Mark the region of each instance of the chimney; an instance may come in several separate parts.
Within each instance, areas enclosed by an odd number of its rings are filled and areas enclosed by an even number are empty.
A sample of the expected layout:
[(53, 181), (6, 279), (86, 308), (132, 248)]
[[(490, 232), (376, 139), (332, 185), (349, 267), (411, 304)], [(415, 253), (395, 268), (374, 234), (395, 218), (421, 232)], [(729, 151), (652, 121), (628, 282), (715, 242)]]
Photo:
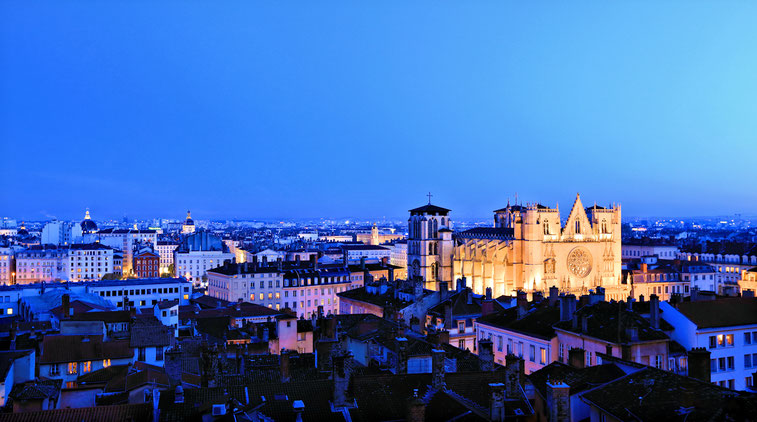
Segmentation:
[(290, 381), (290, 356), (288, 350), (281, 350), (280, 358), (281, 383)]
[(539, 291), (536, 291), (532, 293), (532, 302), (539, 304), (543, 301), (544, 295), (543, 297), (543, 292)]
[(333, 406), (336, 408), (341, 408), (346, 407), (350, 404), (348, 401), (348, 391), (350, 380), (350, 371), (352, 355), (350, 352), (338, 354), (332, 357), (333, 365), (332, 376), (334, 383)]
[(253, 269), (257, 269), (258, 267), (258, 257), (255, 255), (253, 255), (252, 258)]
[(349, 262), (348, 255), (348, 251), (345, 249), (343, 249), (342, 252), (342, 257), (343, 263), (345, 267), (348, 266)]
[(658, 296), (654, 294), (650, 296), (650, 321), (652, 328), (656, 329), (660, 329), (660, 319), (659, 300)]
[(281, 257), (278, 257), (277, 260), (277, 269), (278, 271), (282, 271), (283, 269), (283, 262)]
[(323, 338), (335, 340), (337, 339), (336, 332), (337, 320), (335, 316), (330, 316), (322, 320), (323, 324)]
[(505, 389), (506, 397), (510, 399), (518, 399), (522, 397), (521, 390), (521, 385), (525, 377), (524, 360), (512, 354), (507, 354), (506, 358), (505, 377)]
[(449, 329), (447, 330), (454, 328), (452, 327), (453, 323), (453, 319), (451, 303), (447, 302), (444, 305), (444, 313), (445, 311), (444, 320), (444, 328)]
[(62, 310), (63, 318), (65, 319), (69, 319), (71, 315), (72, 309), (70, 305), (70, 295), (67, 293), (62, 295)]
[(648, 264), (646, 263), (641, 263), (641, 272), (643, 273), (647, 273), (648, 271)]
[(263, 266), (267, 266), (268, 264), (268, 257), (265, 255), (263, 255), (262, 258), (262, 264)]
[(297, 400), (293, 401), (293, 411), (295, 412), (296, 416), (296, 422), (301, 422), (303, 421), (302, 416), (303, 411), (304, 413), (305, 406), (303, 401), (301, 400)]
[(439, 390), (445, 388), (445, 351), (438, 349), (432, 349), (432, 388)]
[(549, 421), (558, 422), (567, 421), (571, 421), (570, 391), (570, 387), (566, 383), (559, 381), (553, 381), (549, 380), (546, 385), (547, 389), (546, 405), (549, 418), (548, 416)]
[(449, 293), (448, 288), (448, 282), (444, 281), (440, 281), (439, 283), (440, 301), (444, 300), (448, 297)]
[(581, 332), (584, 333), (588, 333), (588, 317), (587, 315), (583, 315), (581, 318)]
[(315, 270), (318, 270), (318, 262), (317, 257), (314, 253), (313, 255), (310, 255), (310, 263), (311, 267)]
[(629, 311), (633, 311), (633, 303), (635, 299), (631, 296), (630, 295), (627, 299), (627, 303), (626, 303), (628, 312)]
[(493, 343), (490, 339), (480, 339), (478, 345), (480, 371), (494, 371), (494, 366)]
[(703, 347), (701, 348), (694, 348), (688, 351), (688, 374), (690, 377), (698, 379), (707, 383), (711, 383), (710, 351), (709, 351)]
[(299, 265), (300, 264), (300, 260), (301, 258), (298, 252), (297, 254), (296, 252), (295, 257), (295, 263)]
[(390, 283), (394, 283), (394, 268), (390, 268), (392, 267), (388, 268), (388, 282)]
[(489, 383), (490, 397), (490, 419), (494, 422), (501, 422), (505, 420), (505, 384), (501, 383)]
[(409, 403), (408, 408), (408, 414), (406, 418), (406, 422), (424, 422), (426, 418), (425, 417), (425, 408), (426, 406), (424, 402), (418, 395), (418, 389), (414, 389), (413, 396)]
[(472, 289), (466, 289), (465, 291), (466, 299), (466, 303), (469, 305), (471, 305), (473, 301), (473, 293)]
[(184, 403), (184, 391), (182, 386), (178, 384), (175, 388), (175, 398), (174, 403), (175, 403), (179, 404)]
[(575, 300), (569, 296), (559, 296), (560, 317), (560, 321), (566, 321), (571, 320), (572, 316), (571, 307), (571, 300), (575, 305)]
[(241, 311), (241, 305), (243, 301), (241, 298), (239, 298), (235, 306), (236, 311)]
[(494, 313), (494, 301), (491, 299), (487, 299), (482, 302), (481, 308), (481, 312), (482, 316), (486, 316)]
[(605, 290), (603, 287), (599, 286), (597, 287), (596, 287), (595, 291), (590, 293), (589, 298), (589, 304), (591, 305), (595, 304), (599, 302), (604, 302), (605, 300)]
[(519, 290), (517, 293), (517, 318), (520, 319), (526, 316), (528, 303), (527, 296), (525, 292)]
[(176, 346), (165, 351), (164, 356), (164, 368), (169, 381), (169, 385), (173, 387), (181, 385), (181, 377), (182, 373), (181, 360), (181, 354), (180, 346), (176, 344)]
[(396, 374), (407, 374), (407, 348), (408, 342), (407, 338), (401, 337), (396, 338), (397, 346), (397, 363)]
[(11, 326), (9, 335), (10, 337), (10, 343), (9, 350), (11, 351), (15, 351), (16, 349), (17, 326), (17, 325), (18, 324), (14, 322)]
[(335, 340), (321, 339), (316, 342), (315, 347), (316, 368), (320, 371), (323, 372), (329, 371), (330, 369), (331, 354), (333, 349), (337, 342)]
[(555, 286), (553, 286), (549, 288), (549, 306), (554, 306), (555, 304), (559, 299), (559, 289)]
[(573, 368), (581, 369), (585, 367), (585, 353), (584, 349), (580, 348), (571, 348), (569, 351), (569, 365), (575, 367)]

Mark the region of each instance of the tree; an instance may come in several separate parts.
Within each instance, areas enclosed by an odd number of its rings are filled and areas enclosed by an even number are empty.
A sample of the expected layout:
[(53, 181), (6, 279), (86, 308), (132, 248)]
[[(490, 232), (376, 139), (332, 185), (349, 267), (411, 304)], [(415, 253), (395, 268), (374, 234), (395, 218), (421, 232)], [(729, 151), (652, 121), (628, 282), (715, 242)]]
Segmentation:
[(118, 280), (122, 278), (117, 274), (115, 273), (107, 273), (102, 276), (101, 280)]

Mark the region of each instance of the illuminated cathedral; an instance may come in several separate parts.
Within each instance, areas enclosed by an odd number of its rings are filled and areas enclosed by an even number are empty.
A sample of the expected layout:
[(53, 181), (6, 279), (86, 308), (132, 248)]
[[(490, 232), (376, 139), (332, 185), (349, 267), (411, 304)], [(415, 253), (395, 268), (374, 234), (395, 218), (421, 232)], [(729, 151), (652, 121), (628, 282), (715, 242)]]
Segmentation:
[(482, 295), (489, 286), (495, 296), (510, 295), (519, 290), (528, 292), (547, 291), (554, 285), (563, 293), (583, 294), (600, 286), (604, 288), (607, 299), (625, 299), (630, 292), (630, 286), (621, 283), (621, 210), (619, 205), (606, 208), (596, 205), (585, 208), (578, 194), (564, 225), (558, 207), (552, 208), (539, 204), (513, 205), (494, 211), (494, 223), (492, 227), (481, 227), (452, 233), (449, 215), (450, 210), (430, 204), (410, 211), (408, 247), (408, 275), (424, 278), (426, 288), (438, 289), (440, 281), (450, 283), (465, 278), (467, 286)]

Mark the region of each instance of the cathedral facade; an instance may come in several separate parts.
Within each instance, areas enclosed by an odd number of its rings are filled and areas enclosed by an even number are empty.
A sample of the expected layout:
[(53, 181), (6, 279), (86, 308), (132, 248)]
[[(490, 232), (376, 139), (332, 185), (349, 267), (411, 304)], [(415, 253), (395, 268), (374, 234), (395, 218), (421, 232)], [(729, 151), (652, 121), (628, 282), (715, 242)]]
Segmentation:
[[(493, 227), (482, 227), (449, 234), (450, 245), (442, 243), (439, 250), (432, 248), (428, 252), (438, 252), (447, 256), (437, 255), (426, 261), (432, 264), (431, 270), (424, 270), (422, 257), (417, 255), (419, 274), (426, 282), (427, 288), (438, 288), (438, 282), (451, 282), (465, 277), (467, 285), (481, 295), (490, 287), (495, 297), (502, 295), (512, 295), (519, 290), (530, 292), (538, 291), (547, 292), (553, 285), (563, 293), (583, 294), (599, 286), (604, 287), (607, 299), (626, 299), (631, 287), (621, 282), (621, 210), (619, 205), (607, 208), (594, 205), (585, 209), (578, 194), (567, 219), (563, 225), (558, 208), (550, 208), (539, 204), (511, 205), (495, 211)], [(408, 270), (411, 275), (410, 245), (413, 239), (413, 214), (411, 210), (410, 237), (408, 244)], [(443, 265), (451, 260), (451, 273), (448, 278)], [(446, 209), (446, 225), (452, 226)], [(419, 248), (416, 252), (425, 252)]]

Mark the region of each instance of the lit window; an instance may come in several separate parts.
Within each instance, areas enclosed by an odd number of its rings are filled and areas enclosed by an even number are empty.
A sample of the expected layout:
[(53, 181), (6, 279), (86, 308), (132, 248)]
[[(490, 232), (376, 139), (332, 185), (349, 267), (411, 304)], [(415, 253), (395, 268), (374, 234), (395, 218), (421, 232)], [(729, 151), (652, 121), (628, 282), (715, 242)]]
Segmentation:
[(103, 360), (103, 368), (107, 368), (107, 367), (111, 366), (111, 361), (110, 359), (107, 359)]
[(6, 312), (8, 316), (9, 315), (13, 315), (13, 308), (7, 308)]
[(77, 374), (78, 367), (78, 363), (76, 362), (70, 362), (68, 365), (67, 372), (69, 375), (73, 374)]

